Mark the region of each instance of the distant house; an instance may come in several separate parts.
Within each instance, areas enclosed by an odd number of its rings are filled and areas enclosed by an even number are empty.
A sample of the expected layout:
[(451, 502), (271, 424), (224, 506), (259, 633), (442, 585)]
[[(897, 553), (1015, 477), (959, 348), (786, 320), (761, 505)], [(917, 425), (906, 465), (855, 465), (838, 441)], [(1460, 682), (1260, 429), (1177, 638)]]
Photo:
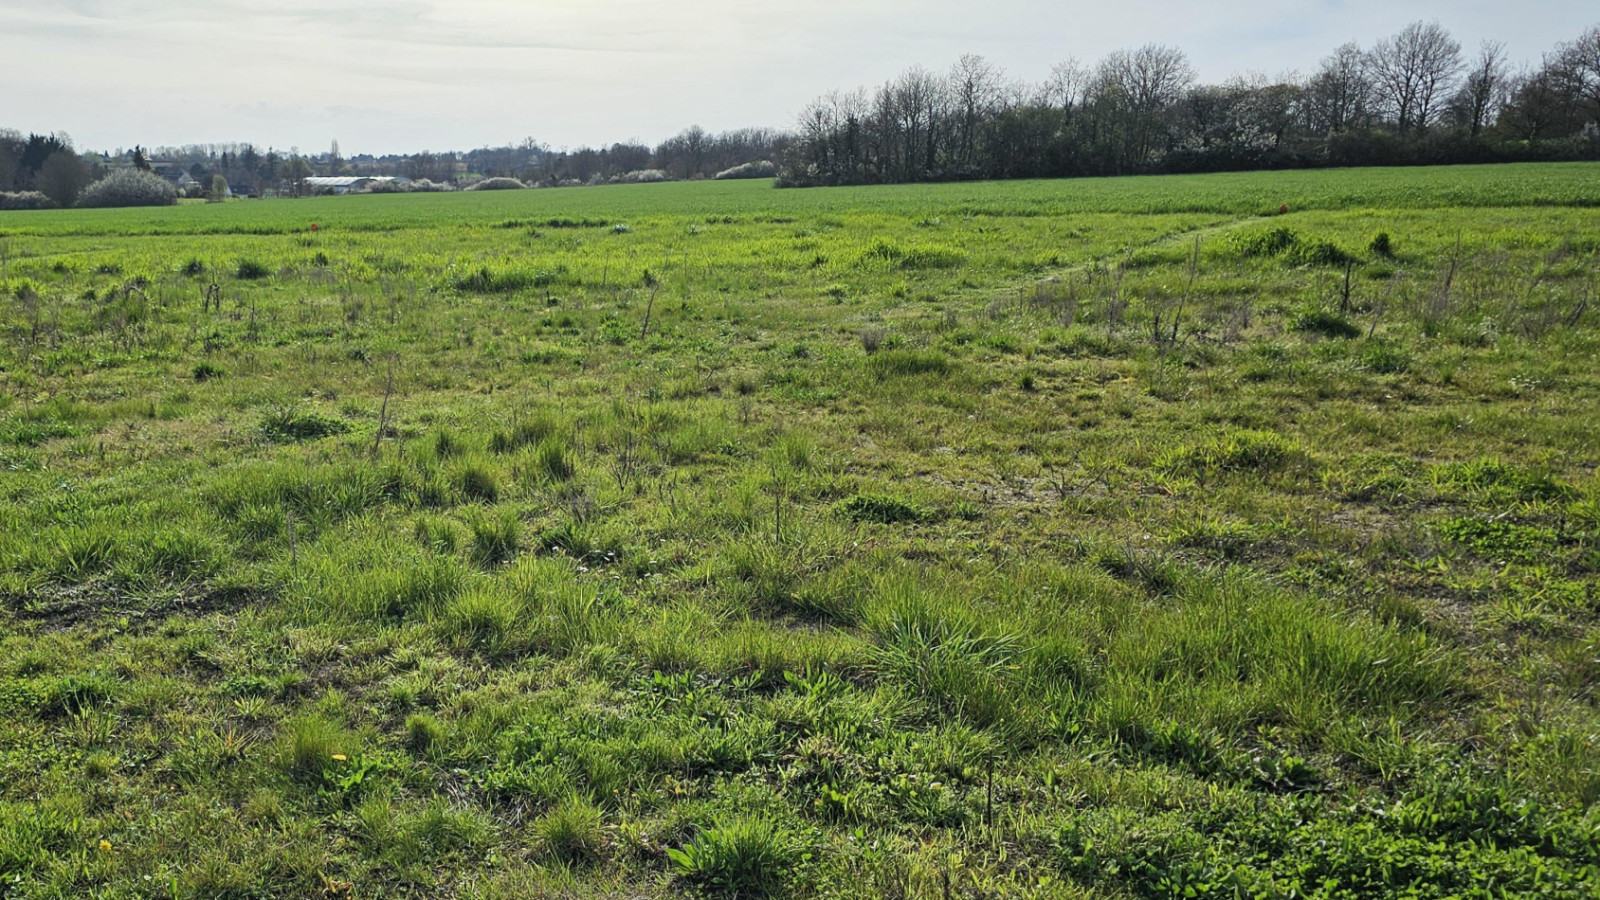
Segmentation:
[(313, 176), (303, 179), (303, 183), (309, 192), (342, 194), (360, 191), (374, 183), (390, 183), (400, 185), (410, 184), (413, 180), (398, 176)]
[(180, 189), (187, 189), (200, 183), (188, 173), (184, 172), (177, 178), (176, 183)]

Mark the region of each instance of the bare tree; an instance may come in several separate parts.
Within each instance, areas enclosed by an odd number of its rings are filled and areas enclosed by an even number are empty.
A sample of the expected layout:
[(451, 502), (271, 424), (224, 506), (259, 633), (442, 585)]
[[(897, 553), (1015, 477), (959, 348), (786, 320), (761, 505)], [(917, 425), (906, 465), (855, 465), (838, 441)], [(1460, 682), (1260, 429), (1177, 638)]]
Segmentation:
[(979, 134), (983, 123), (990, 118), (1001, 98), (1003, 83), (1001, 71), (981, 56), (966, 53), (953, 66), (948, 79), (948, 94), (954, 115), (956, 165), (969, 169), (977, 164)]
[(1480, 46), (1479, 54), (1463, 80), (1451, 104), (1456, 119), (1475, 139), (1486, 128), (1492, 125), (1505, 101), (1509, 84), (1504, 43), (1496, 41), (1484, 41)]
[(1096, 68), (1091, 89), (1097, 112), (1121, 148), (1118, 168), (1124, 170), (1143, 166), (1150, 161), (1167, 129), (1170, 114), (1196, 77), (1183, 52), (1176, 47), (1148, 44), (1134, 51), (1116, 51), (1106, 57)]
[(1600, 24), (1590, 28), (1574, 41), (1560, 45), (1556, 57), (1562, 76), (1570, 81), (1570, 87), (1581, 103), (1580, 115), (1586, 122), (1600, 122)]
[(942, 81), (921, 67), (913, 67), (881, 88), (875, 102), (875, 113), (888, 156), (887, 162), (895, 178), (906, 179), (933, 171), (936, 166), (945, 110), (945, 90)]
[(1328, 133), (1362, 128), (1367, 125), (1372, 89), (1367, 63), (1367, 56), (1355, 42), (1349, 42), (1336, 49), (1333, 54), (1323, 59), (1319, 69), (1308, 86), (1308, 119), (1313, 131)]
[(1368, 65), (1373, 78), (1376, 96), (1401, 133), (1425, 130), (1439, 112), (1439, 108), (1461, 66), (1459, 44), (1438, 22), (1426, 23), (1418, 21), (1408, 25), (1395, 35), (1379, 42), (1368, 56)]
[(1571, 134), (1582, 125), (1577, 111), (1582, 103), (1573, 83), (1555, 59), (1547, 58), (1539, 69), (1521, 74), (1511, 79), (1508, 89), (1508, 99), (1501, 113), (1498, 124), (1500, 128), (1518, 140), (1532, 143)]
[(1042, 104), (1059, 109), (1069, 117), (1084, 104), (1092, 73), (1075, 59), (1069, 59), (1052, 67), (1049, 77), (1040, 89)]

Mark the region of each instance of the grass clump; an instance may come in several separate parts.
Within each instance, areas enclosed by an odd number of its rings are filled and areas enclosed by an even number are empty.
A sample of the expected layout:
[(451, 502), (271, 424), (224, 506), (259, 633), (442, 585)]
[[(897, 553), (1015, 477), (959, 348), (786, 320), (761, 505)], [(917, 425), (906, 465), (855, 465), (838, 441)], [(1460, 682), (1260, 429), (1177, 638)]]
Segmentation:
[(1349, 339), (1360, 337), (1361, 329), (1356, 325), (1337, 313), (1321, 309), (1309, 309), (1296, 314), (1290, 321), (1290, 329), (1297, 332), (1315, 334), (1328, 338), (1341, 339)]
[(1355, 259), (1328, 239), (1304, 237), (1292, 229), (1280, 226), (1270, 229), (1235, 233), (1226, 238), (1225, 245), (1228, 252), (1239, 258), (1280, 258), (1295, 266), (1340, 266)]
[(470, 501), (482, 503), (496, 503), (500, 496), (499, 479), (493, 470), (483, 463), (470, 461), (461, 465), (457, 472), (455, 482), (460, 493)]
[(952, 369), (951, 361), (940, 352), (907, 349), (897, 350), (882, 350), (871, 355), (867, 361), (868, 371), (876, 377), (911, 376), (932, 374), (941, 375), (948, 374)]
[(600, 809), (585, 799), (571, 796), (558, 804), (534, 823), (532, 828), (539, 850), (546, 855), (568, 865), (583, 865), (598, 861), (604, 853), (607, 841)]
[(477, 269), (455, 277), (452, 283), (457, 291), (484, 294), (508, 294), (534, 287), (536, 283), (536, 275), (532, 272), (517, 270), (501, 270), (493, 269), (488, 266), (482, 266)]
[(528, 421), (518, 423), (509, 430), (496, 430), (491, 437), (488, 449), (493, 453), (499, 455), (510, 453), (525, 447), (538, 445), (547, 438), (558, 433), (559, 424), (552, 415), (538, 415)]
[(576, 475), (576, 464), (565, 441), (554, 437), (548, 437), (541, 441), (535, 452), (534, 459), (534, 469), (545, 479), (554, 482), (566, 481)]
[(1227, 238), (1226, 245), (1234, 255), (1245, 258), (1279, 256), (1287, 252), (1298, 244), (1300, 240), (1299, 235), (1292, 229), (1285, 227), (1277, 227), (1272, 229), (1235, 233)]
[(1340, 266), (1356, 261), (1354, 257), (1332, 242), (1324, 239), (1315, 239), (1297, 242), (1284, 256), (1291, 265), (1329, 267)]
[(836, 508), (840, 515), (851, 521), (884, 524), (896, 524), (922, 521), (927, 514), (916, 505), (892, 496), (873, 494), (859, 494), (837, 503)]
[(751, 818), (737, 818), (703, 831), (693, 840), (678, 849), (667, 849), (675, 873), (715, 894), (733, 897), (766, 897), (777, 893), (787, 884), (789, 871), (799, 860), (798, 848), (789, 836), (769, 822)]
[(905, 248), (879, 237), (864, 250), (860, 258), (864, 264), (888, 264), (903, 270), (933, 270), (957, 268), (966, 262), (968, 254), (954, 248), (932, 245)]
[(1409, 371), (1412, 361), (1412, 353), (1400, 342), (1387, 339), (1372, 339), (1363, 344), (1357, 356), (1360, 366), (1370, 372), (1381, 374), (1399, 374)]
[(1377, 257), (1388, 260), (1396, 259), (1396, 253), (1390, 233), (1383, 231), (1376, 232), (1369, 242), (1367, 248), (1370, 253)]
[(240, 280), (259, 280), (267, 278), (271, 275), (271, 270), (267, 265), (255, 260), (244, 259), (239, 261), (235, 269), (235, 276)]
[(288, 724), (284, 736), (285, 746), (283, 760), (287, 771), (296, 778), (320, 784), (326, 775), (347, 759), (353, 748), (349, 744), (349, 737), (341, 727), (317, 715), (309, 715), (295, 719)]
[(1277, 432), (1245, 430), (1231, 433), (1214, 441), (1200, 445), (1176, 449), (1163, 455), (1157, 462), (1159, 468), (1186, 474), (1201, 474), (1213, 472), (1269, 472), (1282, 470), (1305, 455), (1294, 443)]
[(279, 406), (271, 409), (263, 418), (259, 427), (261, 432), (269, 441), (283, 443), (315, 440), (346, 433), (351, 430), (349, 424), (342, 420), (292, 406)]
[(407, 746), (416, 753), (424, 754), (444, 745), (446, 733), (444, 726), (433, 715), (425, 713), (416, 713), (407, 717), (405, 724)]
[(496, 566), (509, 561), (515, 557), (520, 548), (521, 540), (521, 521), (514, 511), (507, 510), (498, 514), (484, 513), (473, 516), (468, 522), (471, 533), (469, 552), (474, 561), (483, 566)]
[(443, 633), (456, 639), (464, 646), (481, 649), (493, 655), (503, 652), (514, 635), (521, 613), (520, 605), (512, 598), (502, 593), (487, 589), (469, 591), (459, 596), (446, 608), (441, 625)]

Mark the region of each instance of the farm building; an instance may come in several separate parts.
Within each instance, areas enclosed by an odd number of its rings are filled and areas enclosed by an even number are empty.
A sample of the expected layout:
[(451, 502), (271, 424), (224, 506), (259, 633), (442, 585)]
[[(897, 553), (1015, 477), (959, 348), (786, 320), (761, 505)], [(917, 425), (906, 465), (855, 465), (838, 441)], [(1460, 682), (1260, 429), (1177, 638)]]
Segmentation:
[(328, 193), (343, 194), (361, 190), (373, 183), (390, 183), (402, 185), (411, 183), (411, 179), (397, 176), (314, 176), (303, 179), (303, 184), (311, 193)]

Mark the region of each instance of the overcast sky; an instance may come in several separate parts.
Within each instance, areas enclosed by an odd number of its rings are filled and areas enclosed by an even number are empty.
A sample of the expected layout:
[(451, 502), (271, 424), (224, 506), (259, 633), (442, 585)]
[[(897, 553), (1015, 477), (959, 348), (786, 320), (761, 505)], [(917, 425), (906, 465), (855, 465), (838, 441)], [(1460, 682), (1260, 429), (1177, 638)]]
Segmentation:
[(1089, 63), (1111, 50), (1153, 42), (1181, 47), (1205, 81), (1251, 72), (1310, 71), (1333, 47), (1353, 39), (1367, 46), (1415, 19), (1438, 19), (1471, 52), (1484, 37), (1504, 41), (1514, 62), (1527, 62), (1600, 21), (1595, 0), (1301, 0), (915, 0), (330, 0), (271, 3), (234, 0), (0, 0), (0, 127), (69, 133), (80, 149), (240, 141), (320, 153), (336, 138), (346, 155), (510, 144), (529, 136), (556, 147), (639, 139), (652, 144), (693, 123), (715, 130), (754, 125), (788, 127), (803, 104), (829, 88), (876, 84), (915, 64), (942, 71), (964, 52), (983, 54), (1018, 79), (1041, 80), (1054, 63), (1073, 56)]

